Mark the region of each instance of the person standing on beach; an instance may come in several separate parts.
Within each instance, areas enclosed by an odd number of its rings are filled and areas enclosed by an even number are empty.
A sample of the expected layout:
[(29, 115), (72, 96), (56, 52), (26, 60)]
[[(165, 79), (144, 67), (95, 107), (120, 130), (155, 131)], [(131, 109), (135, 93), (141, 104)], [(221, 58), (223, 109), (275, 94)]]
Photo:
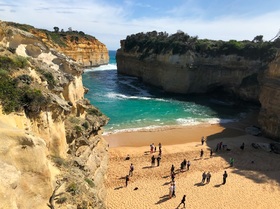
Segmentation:
[(202, 136), (201, 141), (202, 146), (203, 145), (205, 141), (204, 136)]
[(187, 161), (187, 170), (189, 170), (191, 164), (190, 161)]
[(172, 163), (171, 170), (171, 174), (174, 173), (175, 169), (175, 167)]
[(227, 172), (225, 171), (224, 170), (223, 179), (223, 184), (226, 184), (226, 179), (228, 176)]
[(173, 184), (170, 184), (169, 191), (169, 199), (173, 198), (172, 197), (173, 191)]
[(176, 185), (175, 181), (176, 180), (172, 181), (173, 188), (172, 197), (176, 197)]
[(241, 150), (243, 151), (245, 147), (244, 141), (240, 147)]
[(201, 183), (204, 183), (207, 176), (206, 172), (204, 171), (202, 175), (202, 179)]
[(180, 203), (177, 207), (178, 209), (182, 203), (184, 205), (184, 209), (185, 207), (186, 195), (184, 195)]
[(206, 175), (206, 182), (207, 184), (210, 183), (211, 175), (209, 171), (208, 172)]
[(201, 149), (200, 154), (200, 158), (202, 158), (204, 153), (203, 149)]
[(155, 166), (155, 157), (154, 154), (151, 158), (151, 166)]
[(125, 183), (126, 187), (128, 186), (129, 176), (130, 175), (126, 175), (125, 179)]
[(157, 160), (157, 166), (161, 165), (160, 164), (161, 157), (162, 156), (158, 155)]
[(133, 174), (134, 169), (134, 165), (131, 163), (129, 172), (129, 176), (132, 176)]
[(213, 150), (211, 148), (210, 150), (210, 158), (211, 158), (213, 154)]

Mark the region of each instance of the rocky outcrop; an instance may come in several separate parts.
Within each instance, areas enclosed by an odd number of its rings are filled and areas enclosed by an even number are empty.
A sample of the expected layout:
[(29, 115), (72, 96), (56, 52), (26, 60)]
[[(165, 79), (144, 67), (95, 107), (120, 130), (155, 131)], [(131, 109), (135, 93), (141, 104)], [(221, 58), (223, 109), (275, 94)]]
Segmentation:
[(278, 51), (276, 58), (269, 64), (268, 68), (265, 72), (262, 83), (260, 96), (259, 99), (262, 106), (261, 111), (259, 117), (259, 122), (263, 130), (269, 137), (280, 140), (280, 69), (280, 51)]
[[(84, 97), (85, 91), (82, 82), (82, 75), (83, 71), (73, 60), (62, 53), (51, 48), (39, 37), (33, 34), (14, 27), (4, 22), (0, 22), (0, 62), (2, 71), (0, 76), (8, 74), (9, 81), (19, 89), (23, 88), (30, 93), (23, 98), (25, 102), (21, 108), (15, 105), (17, 112), (6, 112), (12, 109), (6, 103), (4, 90), (0, 89), (1, 102), (0, 125), (0, 137), (2, 141), (0, 145), (0, 158), (1, 170), (0, 179), (1, 183), (0, 194), (1, 208), (17, 209), (22, 208), (36, 208), (41, 209), (53, 207), (58, 208), (106, 208), (104, 203), (106, 195), (103, 182), (106, 175), (107, 163), (108, 158), (107, 153), (108, 145), (101, 135), (103, 126), (108, 122), (108, 118), (88, 102)], [(5, 84), (0, 86), (5, 89)], [(15, 64), (11, 65), (12, 60)]]
[(40, 29), (35, 28), (31, 26), (13, 23), (9, 23), (9, 25), (24, 29), (31, 33), (35, 36), (39, 38), (48, 48), (53, 49), (62, 53), (68, 56), (83, 67), (90, 67), (102, 65), (109, 63), (109, 56), (107, 47), (102, 43), (94, 37), (83, 33), (82, 31), (78, 32), (79, 31), (56, 32), (52, 32)]

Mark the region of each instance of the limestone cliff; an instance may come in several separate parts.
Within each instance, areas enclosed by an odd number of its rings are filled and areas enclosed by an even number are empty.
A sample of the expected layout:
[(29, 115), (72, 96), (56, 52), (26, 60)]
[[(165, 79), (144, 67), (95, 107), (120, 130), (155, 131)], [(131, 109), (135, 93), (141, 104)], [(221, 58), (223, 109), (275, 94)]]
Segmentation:
[(260, 100), (262, 106), (259, 118), (259, 122), (262, 128), (268, 136), (280, 140), (280, 51), (278, 51), (276, 58), (270, 63), (266, 71), (265, 71), (262, 83), (260, 96), (259, 100)]
[(24, 208), (44, 209), (49, 208), (105, 208), (104, 202), (106, 195), (103, 182), (106, 172), (108, 158), (107, 153), (107, 144), (101, 135), (103, 126), (108, 122), (108, 118), (88, 102), (84, 97), (85, 91), (82, 82), (82, 76), (83, 70), (71, 59), (62, 53), (50, 47), (39, 37), (0, 21), (0, 130), (1, 141), (0, 148), (0, 164), (1, 169), (0, 180), (1, 184), (0, 191), (1, 208), (13, 209)]
[(274, 42), (263, 42), (258, 35), (253, 41), (242, 41), (240, 42), (232, 40), (228, 42), (207, 40), (198, 40), (197, 37), (191, 37), (181, 32), (170, 36), (165, 33), (158, 33), (154, 31), (145, 34), (141, 33), (132, 35), (121, 41), (121, 47), (117, 52), (116, 58), (118, 72), (134, 76), (140, 78), (145, 82), (163, 89), (167, 92), (183, 94), (212, 92), (219, 89), (243, 100), (261, 104), (261, 113), (259, 119), (264, 134), (276, 139), (280, 140), (280, 122), (279, 113), (280, 101), (278, 97), (280, 90), (279, 75), (279, 53), (276, 55), (279, 40)]
[(85, 34), (81, 31), (76, 31), (58, 32), (60, 31), (53, 32), (32, 27), (32, 26), (14, 23), (7, 23), (10, 25), (27, 31), (31, 33), (42, 40), (48, 47), (56, 50), (63, 53), (71, 58), (79, 64), (84, 67), (89, 67), (103, 65), (109, 63), (109, 59), (108, 50), (105, 45), (95, 38), (95, 37)]

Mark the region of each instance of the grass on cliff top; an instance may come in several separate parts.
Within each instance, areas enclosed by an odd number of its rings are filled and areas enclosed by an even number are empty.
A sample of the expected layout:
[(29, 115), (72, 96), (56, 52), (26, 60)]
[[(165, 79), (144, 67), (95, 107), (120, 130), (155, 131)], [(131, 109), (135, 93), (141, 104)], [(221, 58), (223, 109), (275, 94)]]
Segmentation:
[(67, 40), (69, 40), (72, 42), (78, 43), (80, 39), (83, 39), (91, 41), (93, 40), (97, 40), (95, 37), (84, 33), (83, 31), (75, 31), (77, 30), (66, 31), (60, 30), (62, 31), (50, 31), (43, 29), (39, 29), (34, 27), (30, 25), (17, 23), (11, 22), (6, 22), (8, 25), (25, 31), (30, 32), (36, 30), (45, 33), (49, 39), (50, 40), (61, 47), (67, 47)]
[(206, 39), (200, 39), (196, 36), (192, 37), (182, 31), (178, 31), (177, 33), (170, 35), (165, 32), (161, 32), (153, 31), (154, 32), (140, 33), (134, 34), (126, 37), (122, 42), (123, 49), (128, 52), (137, 52), (142, 54), (140, 59), (143, 59), (151, 54), (164, 54), (168, 53), (177, 54), (184, 54), (189, 50), (200, 54), (204, 56), (212, 56), (212, 57), (224, 55), (228, 55), (232, 54), (255, 60), (256, 59), (264, 60), (264, 61), (273, 59), (276, 53), (276, 48), (280, 48), (280, 40), (279, 38), (272, 42), (262, 41), (263, 35), (256, 36), (252, 41), (246, 40), (240, 41), (234, 40), (226, 41), (218, 40), (218, 41)]

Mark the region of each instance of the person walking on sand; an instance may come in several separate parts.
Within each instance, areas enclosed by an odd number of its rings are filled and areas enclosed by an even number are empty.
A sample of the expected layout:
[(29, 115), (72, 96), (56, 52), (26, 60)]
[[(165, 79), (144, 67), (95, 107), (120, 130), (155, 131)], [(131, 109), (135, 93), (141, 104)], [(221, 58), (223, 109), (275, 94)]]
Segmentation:
[(133, 176), (134, 166), (131, 162), (129, 173), (129, 176)]
[(178, 209), (182, 203), (184, 208), (185, 208), (186, 195), (184, 195), (180, 203), (177, 207)]
[(204, 153), (203, 149), (201, 149), (200, 154), (200, 158), (202, 158)]
[(210, 184), (211, 174), (209, 171), (206, 175), (206, 181), (207, 185), (209, 182)]
[(161, 157), (162, 156), (158, 155), (157, 160), (157, 166), (160, 166), (160, 163)]
[(128, 186), (129, 176), (130, 175), (126, 175), (125, 179), (125, 183), (126, 187)]
[(223, 179), (223, 184), (226, 184), (226, 180), (228, 176), (227, 172), (225, 171), (224, 170)]
[(151, 166), (155, 166), (155, 157), (154, 154), (151, 158)]

